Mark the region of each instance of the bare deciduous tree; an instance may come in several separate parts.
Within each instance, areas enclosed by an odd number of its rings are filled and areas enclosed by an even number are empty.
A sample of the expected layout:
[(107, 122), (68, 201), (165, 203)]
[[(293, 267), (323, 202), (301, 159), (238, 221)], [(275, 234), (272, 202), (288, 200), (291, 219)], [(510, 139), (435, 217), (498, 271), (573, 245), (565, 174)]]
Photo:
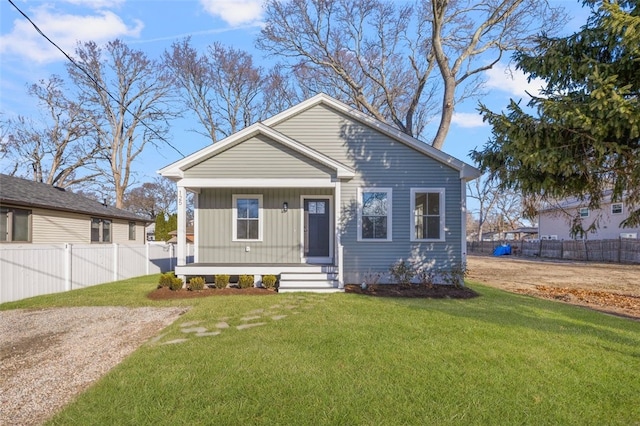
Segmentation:
[(377, 0), (268, 0), (266, 4), (266, 24), (257, 43), (258, 48), (289, 59), (289, 65), (306, 91), (314, 92), (323, 91), (383, 121), (389, 122), (405, 133), (420, 138), (428, 121), (435, 115), (440, 115), (438, 130), (430, 144), (441, 150), (450, 125), (456, 101), (476, 93), (480, 85), (479, 75), (497, 63), (506, 51), (526, 46), (530, 35), (543, 31), (549, 32), (563, 23), (557, 10), (548, 7), (544, 0), (423, 0), (413, 6)]
[(249, 125), (261, 117), (260, 98), (259, 96), (262, 82), (262, 68), (254, 66), (252, 56), (244, 51), (225, 46), (217, 42), (209, 47), (208, 52), (212, 66), (213, 82), (216, 94), (216, 101), (219, 120), (225, 124), (218, 129), (226, 136), (232, 134)]
[(167, 178), (162, 177), (158, 177), (150, 182), (146, 182), (139, 186), (128, 191), (125, 195), (124, 204), (124, 208), (130, 211), (147, 217), (154, 218), (160, 213), (164, 213), (168, 214), (173, 212), (176, 199), (175, 184)]
[(79, 69), (72, 64), (68, 65), (68, 72), (79, 90), (79, 98), (92, 112), (92, 127), (102, 147), (102, 158), (97, 167), (115, 191), (115, 206), (122, 209), (125, 193), (132, 180), (132, 166), (147, 144), (166, 143), (167, 121), (175, 115), (167, 103), (171, 92), (170, 80), (164, 76), (160, 65), (141, 51), (131, 49), (119, 39), (106, 43), (103, 48), (92, 42), (80, 43), (76, 49), (77, 61), (85, 72)]
[(483, 237), (483, 233), (487, 226), (502, 231), (509, 230), (513, 230), (523, 225), (522, 220), (523, 216), (522, 205), (522, 199), (520, 195), (510, 190), (500, 190), (498, 182), (485, 175), (467, 184), (467, 197), (478, 201), (478, 208), (474, 211), (476, 214), (475, 220), (477, 241), (481, 241)]
[(194, 113), (204, 130), (193, 129), (198, 133), (210, 138), (213, 144), (220, 137), (227, 136), (279, 110), (283, 106), (290, 107), (287, 78), (275, 69), (267, 73), (260, 67), (254, 66), (252, 56), (244, 51), (225, 46), (217, 42), (209, 46), (205, 53), (200, 53), (191, 45), (189, 37), (175, 43), (163, 54), (164, 62), (172, 75), (173, 82), (180, 90), (186, 109)]
[(197, 50), (191, 46), (189, 37), (175, 43), (171, 45), (170, 50), (163, 52), (163, 62), (170, 71), (173, 83), (177, 86), (187, 110), (196, 114), (199, 123), (204, 127), (204, 131), (197, 129), (192, 130), (211, 139), (212, 143), (216, 142), (218, 125), (216, 117), (216, 107), (214, 101), (215, 92), (211, 73), (212, 65), (207, 56), (199, 54)]
[(97, 173), (78, 173), (79, 169), (84, 169), (95, 162), (94, 158), (99, 150), (99, 146), (91, 134), (90, 119), (88, 112), (80, 102), (70, 100), (61, 78), (55, 75), (29, 87), (28, 94), (38, 99), (38, 103), (43, 115), (41, 120), (21, 116), (6, 121), (4, 144), (5, 155), (12, 165), (11, 174), (17, 174), (25, 177), (29, 176), (32, 180), (62, 187), (67, 187), (93, 181)]

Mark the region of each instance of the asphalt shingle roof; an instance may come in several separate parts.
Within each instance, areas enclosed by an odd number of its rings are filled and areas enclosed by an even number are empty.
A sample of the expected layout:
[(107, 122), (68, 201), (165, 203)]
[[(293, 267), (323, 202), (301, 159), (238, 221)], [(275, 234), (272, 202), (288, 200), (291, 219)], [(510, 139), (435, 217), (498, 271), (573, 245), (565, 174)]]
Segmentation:
[(99, 202), (54, 186), (11, 176), (0, 174), (0, 202), (4, 204), (13, 204), (17, 206), (24, 206), (80, 213), (103, 217), (150, 222), (150, 220), (127, 211), (110, 206), (105, 206)]

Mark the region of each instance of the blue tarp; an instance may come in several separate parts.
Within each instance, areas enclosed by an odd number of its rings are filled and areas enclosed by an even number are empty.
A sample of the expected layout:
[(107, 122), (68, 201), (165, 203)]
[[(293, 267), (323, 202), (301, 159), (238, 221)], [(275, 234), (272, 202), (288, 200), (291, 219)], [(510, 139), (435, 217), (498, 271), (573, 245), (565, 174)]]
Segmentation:
[(494, 250), (493, 254), (494, 256), (511, 255), (511, 247), (508, 243), (503, 245), (497, 246)]

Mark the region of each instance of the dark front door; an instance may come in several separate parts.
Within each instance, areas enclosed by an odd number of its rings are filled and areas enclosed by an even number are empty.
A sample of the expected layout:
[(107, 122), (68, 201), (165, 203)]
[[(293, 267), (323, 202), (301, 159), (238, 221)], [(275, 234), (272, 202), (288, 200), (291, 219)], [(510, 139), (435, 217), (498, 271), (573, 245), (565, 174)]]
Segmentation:
[(329, 239), (330, 235), (329, 204), (329, 199), (304, 199), (304, 249), (305, 257), (329, 257)]

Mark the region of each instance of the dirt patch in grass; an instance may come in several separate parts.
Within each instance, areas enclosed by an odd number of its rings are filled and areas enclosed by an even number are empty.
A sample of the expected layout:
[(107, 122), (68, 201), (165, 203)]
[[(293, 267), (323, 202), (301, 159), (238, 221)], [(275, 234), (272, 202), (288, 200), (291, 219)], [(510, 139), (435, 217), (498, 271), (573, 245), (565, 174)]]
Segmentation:
[(362, 289), (360, 285), (345, 285), (345, 293), (353, 293), (379, 297), (427, 298), (434, 298), (467, 299), (477, 297), (477, 293), (471, 289), (466, 287), (458, 287), (447, 285), (437, 285), (430, 287), (413, 285), (409, 287), (404, 287), (391, 284), (384, 284), (380, 285), (369, 285), (366, 289)]
[(581, 262), (505, 256), (498, 257), (470, 255), (467, 260), (469, 280), (516, 293), (525, 294), (537, 297), (556, 300), (622, 316), (640, 319), (640, 265), (631, 265), (607, 263)]
[(265, 288), (260, 288), (254, 287), (241, 289), (239, 288), (227, 288), (223, 289), (211, 288), (206, 288), (202, 290), (192, 291), (184, 289), (173, 291), (166, 287), (162, 287), (151, 292), (146, 296), (150, 299), (155, 300), (186, 299), (184, 298), (197, 298), (215, 296), (244, 295), (264, 295), (262, 296), (278, 294), (274, 290), (270, 290)]

